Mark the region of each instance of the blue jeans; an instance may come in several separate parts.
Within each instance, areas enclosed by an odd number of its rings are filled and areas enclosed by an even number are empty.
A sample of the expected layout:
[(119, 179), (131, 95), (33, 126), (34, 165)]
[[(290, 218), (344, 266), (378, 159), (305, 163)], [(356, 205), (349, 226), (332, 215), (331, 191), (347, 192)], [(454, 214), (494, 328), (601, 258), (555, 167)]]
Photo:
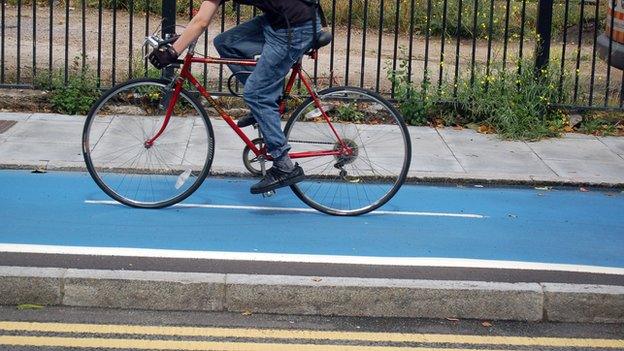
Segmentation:
[[(239, 79), (244, 85), (243, 97), (262, 132), (269, 152), (273, 158), (277, 158), (291, 150), (280, 124), (281, 118), (279, 111), (279, 99), (283, 92), (285, 77), (292, 67), (312, 46), (313, 34), (313, 21), (291, 28), (290, 41), (289, 46), (289, 29), (273, 29), (264, 16), (259, 16), (219, 35), (214, 40), (214, 45), (221, 56), (225, 58), (252, 58), (257, 55), (261, 55), (255, 67), (250, 75), (239, 75)], [(251, 67), (229, 66), (233, 73), (245, 70), (250, 70)], [(317, 31), (322, 27), (318, 23)]]

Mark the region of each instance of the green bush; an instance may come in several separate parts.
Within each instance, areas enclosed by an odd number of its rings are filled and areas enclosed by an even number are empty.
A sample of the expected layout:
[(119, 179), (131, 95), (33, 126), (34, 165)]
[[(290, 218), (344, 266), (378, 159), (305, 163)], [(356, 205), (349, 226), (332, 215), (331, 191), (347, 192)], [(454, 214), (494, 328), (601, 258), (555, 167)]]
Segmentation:
[(453, 88), (452, 84), (448, 83), (448, 80), (444, 80), (440, 86), (434, 87), (431, 81), (430, 74), (428, 70), (424, 72), (422, 81), (416, 84), (410, 80), (409, 73), (409, 61), (408, 56), (404, 48), (401, 48), (401, 53), (397, 68), (393, 72), (390, 61), (387, 66), (388, 77), (394, 88), (394, 96), (398, 104), (399, 109), (408, 124), (413, 125), (439, 125), (438, 118), (446, 119), (453, 114), (454, 107), (447, 103)]
[(88, 113), (91, 107), (97, 100), (101, 94), (95, 75), (88, 67), (80, 67), (79, 58), (75, 58), (67, 76), (67, 83), (65, 79), (64, 71), (60, 70), (41, 74), (36, 77), (34, 84), (36, 88), (50, 90), (50, 100), (53, 106), (55, 112), (72, 115), (79, 114), (83, 115)]
[[(428, 76), (428, 72), (425, 72), (423, 80), (417, 88), (409, 81), (408, 59), (402, 59), (399, 63), (398, 68), (394, 71), (389, 69), (388, 76), (394, 87), (395, 97), (398, 103), (399, 109), (408, 124), (415, 125), (426, 125), (432, 119), (435, 108), (435, 97), (431, 96), (430, 88), (431, 84)], [(402, 54), (405, 58), (405, 53)]]
[(553, 108), (554, 104), (565, 102), (568, 97), (565, 92), (570, 91), (568, 78), (565, 74), (560, 96), (559, 83), (560, 75), (559, 66), (554, 60), (549, 68), (543, 70), (536, 76), (533, 65), (528, 59), (518, 63), (519, 68), (507, 66), (504, 70), (501, 63), (490, 66), (489, 74), (486, 67), (479, 67), (475, 70), (473, 84), (469, 72), (460, 77), (457, 87), (448, 79), (444, 79), (440, 88), (433, 89), (426, 73), (423, 82), (416, 86), (408, 81), (407, 72), (407, 61), (402, 60), (397, 71), (390, 72), (390, 78), (395, 86), (395, 95), (399, 108), (407, 122), (412, 125), (438, 125), (442, 121), (446, 124), (468, 126), (483, 126), (486, 131), (494, 130), (504, 138), (523, 140), (533, 140), (558, 135), (563, 131), (567, 118), (561, 110)]
[[(551, 106), (568, 97), (559, 95), (559, 71), (555, 62), (551, 63), (550, 68), (541, 70), (536, 77), (535, 68), (530, 61), (518, 62), (520, 70), (510, 69), (505, 70), (499, 65), (492, 67), (489, 75), (483, 67), (475, 75), (474, 85), (465, 80), (459, 87), (457, 97), (457, 103), (462, 112), (462, 116), (465, 122), (489, 125), (504, 138), (527, 140), (535, 140), (545, 137), (558, 136), (563, 130), (566, 120), (565, 114), (560, 110)], [(570, 91), (564, 87), (563, 92)]]

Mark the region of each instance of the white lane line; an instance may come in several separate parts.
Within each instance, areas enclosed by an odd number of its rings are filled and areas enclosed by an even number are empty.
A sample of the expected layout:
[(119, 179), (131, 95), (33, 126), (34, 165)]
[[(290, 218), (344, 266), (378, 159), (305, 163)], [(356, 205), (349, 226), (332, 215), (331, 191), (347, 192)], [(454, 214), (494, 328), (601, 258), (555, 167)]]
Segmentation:
[[(234, 205), (197, 204), (177, 204), (172, 207), (185, 208), (225, 209), (236, 210), (276, 211), (286, 212), (320, 213), (313, 208), (299, 208), (277, 207), (256, 206)], [(390, 215), (411, 216), (446, 217), (481, 219), (487, 218), (487, 216), (476, 214), (453, 213), (431, 212), (398, 211), (388, 211), (378, 210), (371, 213), (372, 214)], [(110, 205), (123, 205), (118, 202), (109, 200), (85, 200), (85, 203), (89, 204)]]
[(467, 259), (457, 258), (395, 257), (355, 256), (329, 255), (295, 254), (244, 252), (228, 252), (134, 248), (98, 247), (66, 246), (0, 243), (0, 252), (78, 255), (126, 257), (163, 258), (200, 259), (292, 263), (313, 263), (388, 266), (472, 268), (531, 270), (624, 275), (624, 268), (583, 265), (495, 260)]

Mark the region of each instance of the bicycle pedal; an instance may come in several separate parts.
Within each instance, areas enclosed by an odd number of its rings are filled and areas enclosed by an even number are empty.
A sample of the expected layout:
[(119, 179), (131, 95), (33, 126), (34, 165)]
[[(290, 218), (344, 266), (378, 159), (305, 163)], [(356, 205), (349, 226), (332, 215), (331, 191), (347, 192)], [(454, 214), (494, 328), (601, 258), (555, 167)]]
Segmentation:
[(271, 191), (266, 192), (261, 195), (265, 198), (268, 198), (273, 196), (277, 193), (276, 192), (275, 190), (271, 190)]

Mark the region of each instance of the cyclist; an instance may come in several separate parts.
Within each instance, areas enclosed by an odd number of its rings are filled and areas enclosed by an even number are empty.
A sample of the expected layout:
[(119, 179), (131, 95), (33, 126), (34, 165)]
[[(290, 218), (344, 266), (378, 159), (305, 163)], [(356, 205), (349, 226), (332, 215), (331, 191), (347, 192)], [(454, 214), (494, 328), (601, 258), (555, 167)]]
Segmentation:
[[(312, 47), (316, 33), (321, 27), (317, 16), (318, 4), (313, 0), (233, 0), (237, 3), (253, 5), (262, 10), (264, 14), (244, 23), (221, 34), (215, 38), (214, 43), (217, 50), (222, 57), (235, 58), (253, 58), (260, 54), (257, 64), (250, 74), (236, 75), (244, 85), (243, 97), (251, 112), (250, 116), (244, 117), (237, 122), (241, 128), (257, 122), (262, 132), (269, 152), (273, 159), (273, 166), (266, 172), (266, 176), (250, 189), (252, 194), (264, 193), (302, 181), (305, 177), (303, 170), (298, 164), (294, 164), (288, 155), (290, 149), (280, 124), (279, 101), (283, 87), (284, 78), (293, 65)], [(201, 35), (208, 26), (219, 5), (225, 0), (205, 0), (180, 37), (170, 46), (154, 50), (150, 55), (150, 62), (160, 70), (176, 61), (180, 53)], [(246, 68), (239, 66), (229, 66), (235, 74)]]

